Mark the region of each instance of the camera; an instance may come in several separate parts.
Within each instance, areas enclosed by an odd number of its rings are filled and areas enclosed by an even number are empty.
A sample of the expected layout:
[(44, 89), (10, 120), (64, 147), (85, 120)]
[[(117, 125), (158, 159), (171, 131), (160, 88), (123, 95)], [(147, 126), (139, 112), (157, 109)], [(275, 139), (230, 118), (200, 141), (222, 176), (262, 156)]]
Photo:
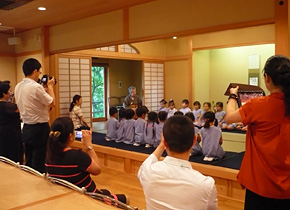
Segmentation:
[[(40, 79), (40, 83), (41, 83), (45, 85), (47, 85), (48, 80), (52, 79), (54, 77), (47, 75), (49, 74), (47, 74), (43, 75), (44, 76)], [(57, 82), (56, 78), (54, 78), (54, 84), (58, 83)]]
[(82, 131), (76, 131), (75, 130), (76, 134), (75, 138), (78, 139), (82, 139)]

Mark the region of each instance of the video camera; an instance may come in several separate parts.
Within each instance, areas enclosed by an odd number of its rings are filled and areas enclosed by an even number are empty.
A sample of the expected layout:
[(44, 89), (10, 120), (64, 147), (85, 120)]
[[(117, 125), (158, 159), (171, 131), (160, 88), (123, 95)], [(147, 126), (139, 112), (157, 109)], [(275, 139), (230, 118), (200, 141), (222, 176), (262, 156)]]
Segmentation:
[[(47, 85), (48, 80), (50, 80), (54, 77), (47, 75), (49, 74), (47, 74), (43, 75), (44, 76), (40, 79), (39, 83), (42, 84)], [(57, 81), (55, 77), (54, 80), (54, 85), (56, 85)]]

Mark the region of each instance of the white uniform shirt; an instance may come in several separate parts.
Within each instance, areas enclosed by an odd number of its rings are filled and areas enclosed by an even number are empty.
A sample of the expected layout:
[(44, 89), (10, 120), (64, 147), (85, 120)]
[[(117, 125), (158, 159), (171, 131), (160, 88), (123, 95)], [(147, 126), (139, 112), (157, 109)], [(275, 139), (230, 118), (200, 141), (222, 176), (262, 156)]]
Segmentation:
[(172, 157), (169, 156), (165, 157), (163, 161), (158, 161), (157, 157), (152, 153), (142, 164), (138, 172), (138, 177), (143, 188), (146, 200), (146, 209), (149, 210), (202, 210), (213, 210), (217, 209), (217, 195), (213, 177), (206, 177), (192, 168), (190, 162)]
[(16, 103), (19, 109), (20, 113), (22, 119), (25, 124), (32, 124), (48, 122), (49, 120), (49, 116), (47, 106), (51, 104), (53, 102), (53, 98), (44, 90), (43, 86), (42, 86), (32, 79), (28, 78), (24, 78), (21, 82), (16, 85), (15, 90), (15, 97)]
[(83, 127), (81, 119), (79, 118), (83, 116), (82, 110), (81, 110), (80, 106), (77, 106), (75, 105), (70, 113), (70, 117), (72, 120), (74, 125), (74, 129), (77, 129), (81, 127), (82, 125)]

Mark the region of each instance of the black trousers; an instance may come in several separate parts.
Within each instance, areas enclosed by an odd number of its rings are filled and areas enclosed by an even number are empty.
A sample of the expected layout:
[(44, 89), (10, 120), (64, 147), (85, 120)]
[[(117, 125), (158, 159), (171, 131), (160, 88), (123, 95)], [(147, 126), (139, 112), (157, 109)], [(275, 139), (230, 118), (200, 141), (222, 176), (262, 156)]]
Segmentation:
[(290, 210), (290, 199), (278, 199), (268, 198), (258, 195), (255, 193), (247, 189), (246, 190), (245, 204), (244, 209), (247, 210)]
[(45, 166), (45, 162), (47, 143), (48, 138), (50, 130), (49, 124), (47, 123), (38, 123), (33, 125), (29, 124), (24, 124), (23, 130), (23, 134), (22, 139), (24, 143), (25, 154), (26, 160), (26, 165), (42, 173), (46, 172)]

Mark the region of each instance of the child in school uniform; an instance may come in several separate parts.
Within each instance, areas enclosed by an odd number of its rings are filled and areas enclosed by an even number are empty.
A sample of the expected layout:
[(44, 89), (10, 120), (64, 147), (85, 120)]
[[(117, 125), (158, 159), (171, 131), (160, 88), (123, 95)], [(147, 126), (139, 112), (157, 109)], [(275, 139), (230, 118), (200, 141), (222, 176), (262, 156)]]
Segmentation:
[(215, 114), (211, 111), (204, 113), (204, 118), (205, 122), (204, 127), (200, 130), (200, 134), (199, 139), (201, 136), (202, 141), (202, 145), (203, 155), (205, 156), (204, 160), (207, 161), (211, 161), (216, 159), (220, 159), (224, 157), (225, 153), (222, 147), (221, 146), (223, 140), (222, 139), (222, 134), (221, 130), (214, 125), (215, 123)]
[[(203, 154), (202, 149), (202, 147), (200, 145), (201, 140), (197, 138), (197, 142), (196, 140), (195, 146), (194, 144), (191, 151), (191, 155), (194, 156), (201, 155)], [(194, 114), (191, 112), (189, 112), (185, 114), (185, 116), (191, 119), (194, 125), (194, 132), (196, 137), (197, 137), (200, 131), (199, 130), (195, 125), (194, 122), (195, 121)]]
[(164, 100), (166, 99), (162, 99), (160, 102), (160, 107), (159, 112), (162, 111), (167, 111), (166, 105), (167, 103), (168, 102)]
[(106, 135), (105, 140), (108, 141), (116, 140), (117, 138), (117, 132), (119, 125), (119, 123), (117, 119), (118, 113), (118, 111), (116, 107), (111, 107), (109, 110), (110, 117), (107, 122), (106, 125), (107, 134)]
[(125, 125), (126, 117), (126, 109), (122, 107), (121, 109), (120, 107), (119, 114), (119, 126), (117, 132), (117, 137), (115, 142), (120, 143), (118, 142), (123, 142), (125, 138), (124, 125)]
[(217, 102), (215, 106), (216, 110), (215, 115), (215, 117), (218, 123), (218, 127), (223, 130), (227, 129), (227, 125), (224, 119), (226, 113), (225, 112), (224, 110), (223, 112), (223, 102)]
[(167, 118), (169, 118), (174, 115), (174, 113), (178, 110), (175, 108), (175, 104), (173, 99), (170, 99), (169, 102), (167, 111), (168, 113)]
[(153, 146), (156, 147), (160, 144), (161, 140), (161, 135), (163, 131), (163, 127), (165, 122), (167, 118), (168, 113), (164, 111), (162, 111), (158, 113), (158, 118), (159, 124), (156, 125), (156, 136), (155, 141)]
[(185, 98), (182, 102), (182, 108), (180, 109), (181, 113), (182, 111), (184, 115), (188, 112), (191, 112), (191, 109), (187, 106), (189, 106), (189, 101), (186, 99)]
[(147, 121), (145, 129), (144, 134), (145, 147), (148, 148), (153, 146), (156, 138), (156, 133), (157, 117), (157, 113), (155, 112), (149, 112), (148, 115), (148, 121)]
[(133, 144), (134, 142), (134, 137), (135, 133), (134, 128), (135, 120), (132, 118), (136, 115), (135, 114), (134, 110), (130, 109), (126, 109), (126, 118), (124, 126), (124, 130), (125, 136), (124, 143), (127, 144)]
[(136, 109), (136, 114), (138, 118), (137, 119), (134, 124), (135, 130), (134, 142), (133, 146), (140, 146), (140, 144), (144, 144), (144, 133), (146, 125), (145, 117), (146, 117), (147, 110), (142, 106)]
[(211, 109), (211, 103), (209, 102), (204, 102), (203, 105), (203, 109), (201, 113), (200, 121), (200, 125), (203, 126), (204, 126), (205, 121), (204, 120), (204, 116), (203, 118), (204, 113), (210, 111)]
[(195, 101), (193, 104), (194, 108), (192, 112), (194, 116), (194, 124), (200, 127), (201, 126), (200, 121), (201, 123), (201, 119), (200, 119), (202, 114), (201, 105), (199, 101)]

